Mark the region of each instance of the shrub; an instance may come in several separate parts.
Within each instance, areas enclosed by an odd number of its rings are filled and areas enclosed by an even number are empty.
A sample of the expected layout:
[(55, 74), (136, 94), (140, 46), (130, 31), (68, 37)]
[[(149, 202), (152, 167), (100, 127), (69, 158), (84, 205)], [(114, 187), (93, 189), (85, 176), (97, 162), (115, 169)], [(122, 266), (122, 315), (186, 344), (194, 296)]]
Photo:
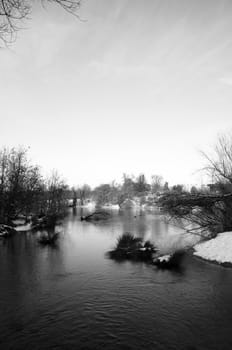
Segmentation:
[(117, 249), (126, 249), (130, 248), (133, 249), (137, 249), (141, 247), (142, 245), (142, 239), (137, 237), (135, 237), (130, 233), (123, 233), (117, 240), (116, 250)]

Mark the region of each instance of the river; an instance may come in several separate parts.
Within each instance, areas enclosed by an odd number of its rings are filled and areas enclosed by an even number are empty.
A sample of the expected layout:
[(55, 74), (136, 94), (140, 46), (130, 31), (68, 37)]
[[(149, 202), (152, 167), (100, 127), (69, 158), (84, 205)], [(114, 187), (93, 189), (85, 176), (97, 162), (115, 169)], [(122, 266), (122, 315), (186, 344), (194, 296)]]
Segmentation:
[(185, 237), (180, 229), (165, 223), (161, 216), (147, 213), (113, 212), (110, 220), (96, 224), (80, 221), (80, 212), (71, 212), (64, 221), (59, 242), (56, 248), (39, 246), (37, 233), (19, 233), (9, 240), (0, 240), (0, 349), (31, 349), (35, 350), (50, 349), (89, 349), (93, 350), (108, 349), (156, 349), (189, 349), (232, 350), (232, 297), (232, 269), (222, 267), (194, 258), (191, 254), (187, 254), (183, 262), (183, 268), (177, 271), (160, 270), (155, 266), (130, 262), (117, 262), (109, 259), (106, 254), (114, 245), (118, 236), (124, 232), (131, 232), (145, 239), (150, 239), (158, 245), (161, 250), (166, 251), (171, 247), (183, 244)]

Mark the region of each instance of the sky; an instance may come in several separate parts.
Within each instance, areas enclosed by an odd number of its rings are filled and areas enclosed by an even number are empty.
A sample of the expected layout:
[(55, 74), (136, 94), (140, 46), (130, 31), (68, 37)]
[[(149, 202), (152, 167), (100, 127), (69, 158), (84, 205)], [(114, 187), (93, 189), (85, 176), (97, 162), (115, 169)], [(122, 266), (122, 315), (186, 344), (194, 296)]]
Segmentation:
[(83, 0), (79, 13), (81, 21), (51, 3), (43, 7), (37, 3), (31, 14), (31, 20), (26, 22), (17, 39), (11, 46), (0, 50), (0, 147), (23, 145), (30, 148), (29, 154), (34, 163), (40, 164), (45, 175), (55, 168), (61, 173), (70, 185), (88, 183), (93, 186), (115, 180), (119, 183), (123, 173), (138, 175), (144, 173), (149, 181), (152, 174), (160, 174), (168, 183), (200, 184), (206, 180), (199, 170), (205, 165), (199, 150), (210, 152), (218, 134), (232, 130), (232, 0)]

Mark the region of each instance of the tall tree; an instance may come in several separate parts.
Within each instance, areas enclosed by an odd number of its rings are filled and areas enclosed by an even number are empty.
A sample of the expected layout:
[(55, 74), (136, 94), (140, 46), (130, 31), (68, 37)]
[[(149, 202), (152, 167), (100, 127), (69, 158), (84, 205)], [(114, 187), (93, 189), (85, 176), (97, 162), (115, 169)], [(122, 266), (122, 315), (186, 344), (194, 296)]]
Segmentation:
[(39, 167), (34, 165), (28, 160), (27, 149), (20, 147), (18, 149), (14, 148), (10, 149), (3, 149), (0, 153), (0, 220), (3, 222), (7, 222), (19, 214), (29, 215), (27, 214), (38, 212), (41, 201), (42, 192), (44, 191), (43, 186), (44, 186), (42, 176), (41, 176)]
[(64, 180), (58, 173), (57, 171), (53, 171), (51, 175), (47, 180), (47, 199), (46, 214), (55, 220), (57, 218), (63, 215), (68, 205), (67, 190), (67, 186)]

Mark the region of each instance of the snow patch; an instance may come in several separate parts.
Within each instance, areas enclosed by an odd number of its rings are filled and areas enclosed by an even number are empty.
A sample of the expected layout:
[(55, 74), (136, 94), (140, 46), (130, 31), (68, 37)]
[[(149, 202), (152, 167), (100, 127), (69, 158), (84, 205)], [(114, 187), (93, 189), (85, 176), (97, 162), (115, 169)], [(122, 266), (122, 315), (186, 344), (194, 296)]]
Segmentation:
[(22, 225), (15, 227), (15, 230), (19, 232), (28, 231), (32, 229), (32, 225), (29, 223), (30, 224)]
[(171, 256), (172, 255), (165, 255), (158, 257), (158, 260), (161, 262), (168, 262), (170, 260)]
[(232, 232), (224, 232), (222, 233), (221, 233), (215, 238), (208, 241), (197, 244), (194, 248), (195, 250), (194, 255), (198, 256), (205, 259), (212, 261), (215, 261), (219, 263), (232, 263)]

